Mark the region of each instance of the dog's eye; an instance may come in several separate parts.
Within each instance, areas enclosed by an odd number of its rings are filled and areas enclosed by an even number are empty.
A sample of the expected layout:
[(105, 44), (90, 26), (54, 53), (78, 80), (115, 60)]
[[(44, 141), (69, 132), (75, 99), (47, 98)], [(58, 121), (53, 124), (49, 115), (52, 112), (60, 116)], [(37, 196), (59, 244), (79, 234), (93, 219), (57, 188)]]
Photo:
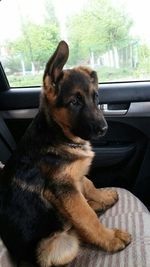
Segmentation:
[(78, 100), (75, 98), (74, 98), (70, 100), (70, 105), (74, 105), (74, 106), (78, 104)]
[(77, 95), (73, 97), (70, 101), (70, 104), (73, 106), (77, 106), (81, 105), (83, 100), (82, 101), (82, 96), (81, 95), (77, 93)]

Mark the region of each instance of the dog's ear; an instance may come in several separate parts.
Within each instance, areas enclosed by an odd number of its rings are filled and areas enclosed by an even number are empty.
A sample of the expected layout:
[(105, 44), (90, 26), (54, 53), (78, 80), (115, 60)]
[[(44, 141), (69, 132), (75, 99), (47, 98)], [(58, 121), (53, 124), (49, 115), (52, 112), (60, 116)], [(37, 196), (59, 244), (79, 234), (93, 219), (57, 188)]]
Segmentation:
[(90, 74), (92, 82), (96, 84), (98, 84), (98, 79), (96, 71), (92, 71)]
[(66, 42), (65, 41), (61, 41), (58, 45), (58, 46), (56, 50), (52, 56), (47, 63), (44, 74), (43, 78), (43, 82), (45, 80), (46, 76), (49, 76), (50, 82), (55, 84), (59, 78), (62, 72), (62, 70), (64, 66), (67, 61), (69, 54), (69, 48)]

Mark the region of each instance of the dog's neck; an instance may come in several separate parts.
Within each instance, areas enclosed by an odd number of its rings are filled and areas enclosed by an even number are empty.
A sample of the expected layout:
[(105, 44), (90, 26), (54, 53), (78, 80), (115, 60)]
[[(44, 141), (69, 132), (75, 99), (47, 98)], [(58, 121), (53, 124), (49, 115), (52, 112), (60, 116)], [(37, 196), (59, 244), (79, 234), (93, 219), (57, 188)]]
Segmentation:
[(61, 128), (53, 119), (50, 115), (50, 114), (47, 109), (45, 113), (45, 111), (44, 109), (40, 109), (40, 114), (44, 114), (43, 115), (45, 118), (46, 123), (49, 129), (50, 126), (50, 130), (53, 129), (53, 133), (54, 132), (56, 133), (55, 138), (58, 139), (59, 143), (62, 143), (64, 145), (74, 149), (79, 148), (85, 150), (86, 150), (87, 146), (87, 143), (89, 147), (89, 143), (90, 145), (89, 141), (84, 140), (77, 136), (75, 136), (69, 132), (65, 131), (65, 133)]
[(77, 143), (69, 142), (71, 143), (67, 142), (65, 144), (70, 147), (73, 148), (84, 148), (85, 146), (85, 144), (81, 143), (83, 144), (79, 143)]
[(69, 131), (71, 130), (65, 129), (65, 130), (60, 127), (57, 123), (58, 122), (55, 122), (51, 116), (50, 109), (49, 109), (47, 104), (47, 100), (43, 94), (42, 93), (41, 98), (40, 109), (38, 110), (43, 113), (47, 123), (49, 126), (53, 125), (53, 129), (57, 128), (57, 132), (60, 141), (62, 138), (62, 142), (69, 146), (71, 148), (84, 148), (86, 144), (88, 141), (85, 140), (77, 136), (75, 136)]
[(69, 147), (70, 153), (76, 153), (77, 150), (78, 157), (79, 156), (87, 156), (87, 153), (92, 153), (92, 158), (94, 154), (92, 150), (91, 145), (89, 141), (84, 141), (84, 143), (79, 143), (81, 144), (77, 143), (69, 142), (64, 143), (65, 146)]

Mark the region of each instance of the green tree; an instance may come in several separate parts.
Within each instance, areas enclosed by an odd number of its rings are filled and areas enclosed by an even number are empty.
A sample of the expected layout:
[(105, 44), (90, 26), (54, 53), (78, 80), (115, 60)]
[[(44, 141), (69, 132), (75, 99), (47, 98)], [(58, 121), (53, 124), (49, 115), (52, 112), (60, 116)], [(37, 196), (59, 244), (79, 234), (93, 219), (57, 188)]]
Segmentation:
[[(6, 65), (13, 66), (13, 62), (18, 62), (19, 60), (25, 64), (25, 68), (30, 71), (33, 66), (37, 70), (43, 69), (45, 64), (57, 45), (59, 40), (59, 24), (57, 19), (55, 15), (55, 12), (52, 1), (48, 0), (43, 0), (45, 8), (44, 18), (43, 19), (43, 23), (37, 24), (32, 21), (28, 18), (23, 16), (22, 9), (18, 3), (18, 11), (20, 15), (21, 34), (16, 40), (8, 42), (5, 45), (9, 53), (9, 60), (7, 60)], [(11, 65), (11, 57), (13, 61)], [(21, 66), (18, 64), (18, 68)]]
[(31, 66), (31, 63), (35, 63), (34, 64), (37, 69), (42, 68), (43, 68), (50, 55), (51, 55), (55, 48), (58, 42), (59, 38), (59, 34), (58, 27), (54, 24), (49, 24), (39, 25), (29, 22), (24, 25), (24, 33), (18, 39), (13, 42), (9, 43), (9, 48), (11, 52), (12, 55), (20, 56), (28, 67)]
[(150, 68), (150, 47), (146, 44), (141, 44), (140, 46), (139, 44), (138, 53), (138, 59), (137, 74), (139, 77), (142, 73), (142, 75), (147, 75), (149, 78)]
[[(6, 46), (8, 51), (9, 51), (10, 57), (14, 62), (14, 57), (19, 58), (24, 61), (26, 68), (30, 70), (31, 68), (31, 64), (33, 63), (37, 70), (38, 70), (45, 67), (44, 66), (50, 56), (53, 52), (58, 43), (59, 37), (59, 30), (57, 25), (55, 24), (50, 24), (38, 25), (31, 22), (27, 22), (24, 26), (24, 30), (22, 34), (19, 38), (12, 42), (7, 42)], [(10, 64), (10, 59), (9, 61), (9, 66)]]
[(21, 61), (20, 57), (18, 56), (14, 56), (12, 55), (11, 57), (9, 56), (4, 59), (2, 59), (2, 63), (5, 68), (6, 73), (11, 74), (15, 73), (19, 73), (22, 68)]
[(71, 56), (70, 60), (70, 64), (76, 64), (77, 60), (81, 62), (86, 60), (88, 62), (92, 51), (96, 57), (114, 47), (119, 48), (124, 46), (128, 44), (130, 40), (129, 32), (132, 22), (128, 15), (122, 10), (112, 5), (111, 0), (88, 0), (87, 3), (86, 9), (83, 9), (79, 14), (74, 16), (70, 18), (67, 26), (68, 30), (68, 39), (69, 37), (71, 47), (75, 53)]

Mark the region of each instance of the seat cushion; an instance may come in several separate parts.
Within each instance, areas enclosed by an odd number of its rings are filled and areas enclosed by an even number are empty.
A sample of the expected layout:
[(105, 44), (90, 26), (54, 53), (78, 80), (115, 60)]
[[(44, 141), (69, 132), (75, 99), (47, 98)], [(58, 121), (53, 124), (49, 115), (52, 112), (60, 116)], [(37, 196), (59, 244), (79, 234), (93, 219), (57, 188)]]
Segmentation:
[(69, 267), (106, 267), (114, 267), (118, 266), (123, 267), (146, 267), (150, 266), (150, 214), (146, 207), (141, 203), (141, 201), (134, 196), (128, 191), (124, 189), (117, 188), (114, 190), (117, 190), (119, 195), (119, 200), (112, 208), (107, 210), (104, 214), (99, 217), (100, 221), (105, 225), (110, 228), (118, 228), (126, 230), (132, 234), (132, 241), (130, 245), (123, 250), (119, 252), (113, 254), (105, 252), (101, 250), (88, 245), (81, 248), (79, 253), (76, 259), (71, 263), (66, 266)]
[[(114, 254), (105, 252), (93, 246), (87, 245), (82, 246), (75, 260), (66, 266), (69, 267), (114, 267), (118, 266), (125, 267), (149, 267), (150, 265), (150, 214), (146, 207), (135, 196), (125, 189), (115, 188), (118, 192), (119, 196), (119, 201), (111, 208), (107, 210), (104, 214), (100, 215), (99, 220), (105, 225), (110, 228), (118, 228), (126, 230), (132, 234), (132, 241), (130, 245), (123, 250)], [(11, 260), (7, 251), (1, 241), (0, 248), (0, 267), (14, 267), (15, 265)], [(20, 267), (27, 266), (29, 267), (29, 264), (20, 264)]]

